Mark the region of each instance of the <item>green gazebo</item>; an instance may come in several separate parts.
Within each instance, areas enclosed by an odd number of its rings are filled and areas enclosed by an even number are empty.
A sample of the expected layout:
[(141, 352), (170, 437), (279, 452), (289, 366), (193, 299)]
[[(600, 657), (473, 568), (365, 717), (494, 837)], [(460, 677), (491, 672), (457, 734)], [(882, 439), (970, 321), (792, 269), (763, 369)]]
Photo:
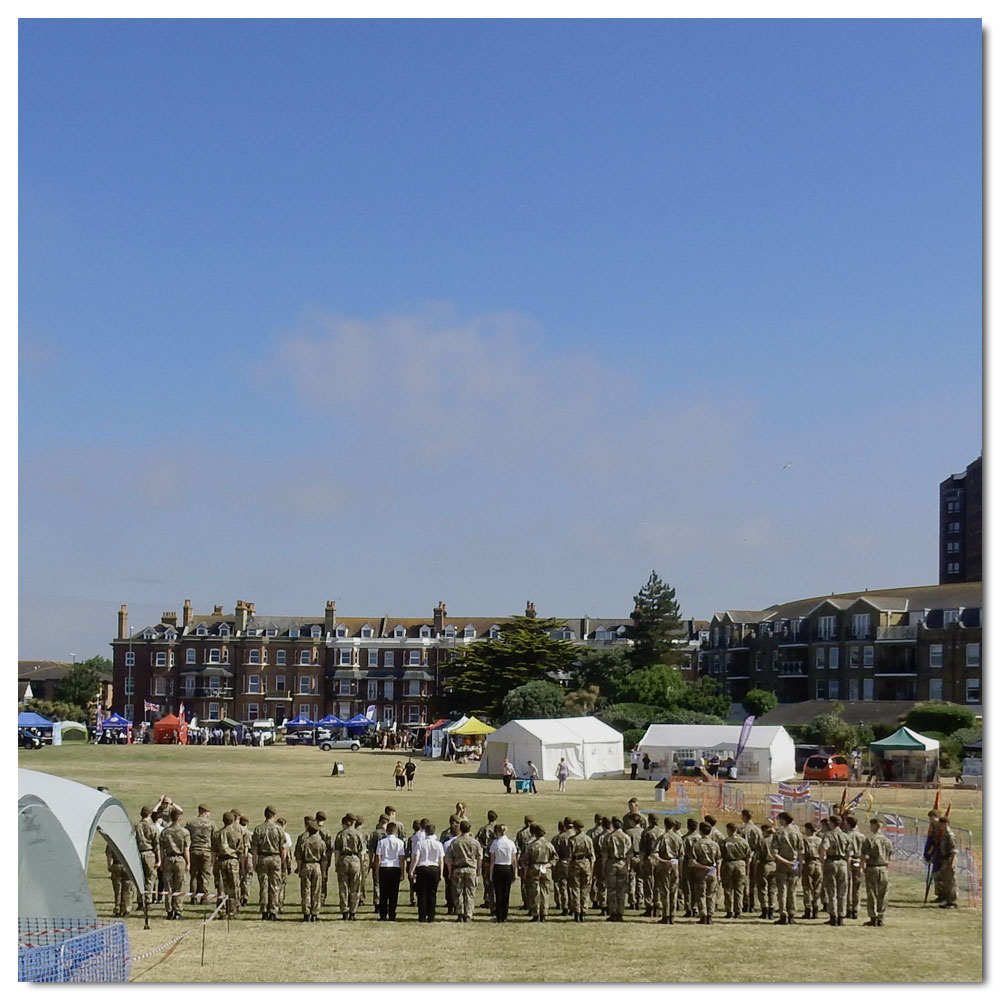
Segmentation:
[(903, 726), (890, 736), (869, 744), (872, 760), (872, 771), (878, 780), (894, 783), (915, 783), (924, 784), (936, 782), (938, 778), (940, 742), (915, 732)]

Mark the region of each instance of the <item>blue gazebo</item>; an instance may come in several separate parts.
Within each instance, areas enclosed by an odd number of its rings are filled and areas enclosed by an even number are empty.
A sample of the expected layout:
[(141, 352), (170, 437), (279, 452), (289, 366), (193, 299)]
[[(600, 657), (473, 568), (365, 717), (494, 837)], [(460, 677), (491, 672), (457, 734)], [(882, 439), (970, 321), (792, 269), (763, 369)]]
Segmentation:
[(102, 722), (102, 728), (107, 729), (127, 729), (132, 727), (133, 723), (116, 712), (113, 712), (112, 714), (104, 718)]
[(289, 720), (284, 723), (285, 728), (300, 728), (305, 727), (310, 728), (318, 724), (314, 722), (314, 721), (300, 714), (293, 719)]
[(342, 726), (346, 724), (344, 721), (337, 716), (331, 713), (318, 720), (317, 725), (328, 727)]
[(18, 716), (18, 727), (37, 728), (53, 728), (54, 723), (35, 712), (21, 712)]

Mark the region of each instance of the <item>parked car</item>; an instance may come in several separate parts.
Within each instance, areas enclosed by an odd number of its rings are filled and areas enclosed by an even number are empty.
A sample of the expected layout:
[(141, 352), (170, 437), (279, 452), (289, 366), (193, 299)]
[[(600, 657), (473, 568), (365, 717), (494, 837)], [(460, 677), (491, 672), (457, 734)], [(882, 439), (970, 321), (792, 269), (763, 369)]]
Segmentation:
[(42, 739), (23, 727), (18, 727), (18, 745), (19, 749), (38, 749), (42, 747), (43, 743)]
[(321, 728), (317, 730), (308, 729), (287, 733), (285, 737), (285, 743), (288, 745), (311, 746), (331, 738), (331, 733), (329, 729)]
[(339, 739), (329, 738), (323, 740), (318, 744), (323, 751), (329, 751), (335, 749), (346, 749), (356, 753), (362, 747), (358, 738), (349, 738)]
[(828, 746), (801, 744), (795, 745), (795, 767), (796, 771), (801, 772), (805, 765), (806, 760), (813, 756), (831, 756), (834, 752), (833, 748)]
[(260, 733), (261, 745), (273, 745), (275, 742), (275, 726), (273, 720), (267, 719), (253, 721), (251, 728), (254, 734)]
[(850, 770), (847, 758), (840, 754), (827, 755), (823, 754), (815, 754), (806, 760), (803, 770), (803, 778), (807, 780), (822, 781), (826, 780), (837, 781), (848, 781)]

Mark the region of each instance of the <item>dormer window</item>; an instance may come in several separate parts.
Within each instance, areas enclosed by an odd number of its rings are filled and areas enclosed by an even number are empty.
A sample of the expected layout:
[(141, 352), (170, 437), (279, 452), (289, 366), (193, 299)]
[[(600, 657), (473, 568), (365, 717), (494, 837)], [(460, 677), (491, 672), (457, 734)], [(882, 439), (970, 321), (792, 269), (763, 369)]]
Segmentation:
[(196, 636), (206, 636), (208, 633), (207, 627), (202, 624), (197, 627), (196, 632)]
[(463, 633), (463, 637), (467, 639), (476, 638), (476, 633), (475, 628), (470, 624), (464, 627)]
[(299, 628), (293, 628), (290, 628), (288, 632), (289, 638), (297, 638), (300, 636), (300, 632)]
[(231, 633), (231, 628), (226, 624), (224, 623), (219, 626), (218, 631), (218, 635), (222, 637), (228, 637)]
[(374, 634), (371, 626), (367, 624), (362, 627), (361, 632), (361, 638), (372, 638)]
[(431, 638), (431, 628), (426, 625), (422, 625), (419, 631), (420, 638)]
[(395, 627), (393, 632), (393, 636), (398, 639), (400, 638), (404, 638), (406, 634), (406, 631), (404, 627), (400, 625)]
[(310, 628), (310, 637), (314, 639), (320, 638), (322, 634), (322, 630), (320, 626), (315, 625)]
[(155, 638), (155, 632), (151, 629), (146, 629), (143, 634), (143, 638), (147, 640), (151, 640)]
[(262, 629), (248, 629), (245, 634), (249, 637), (259, 637), (262, 633)]
[(457, 634), (457, 628), (453, 625), (447, 625), (444, 633), (445, 637), (450, 638), (455, 638)]
[(273, 627), (266, 629), (265, 635), (269, 637), (275, 637), (279, 634), (277, 628)]
[(177, 632), (172, 629), (168, 629), (164, 634), (164, 638), (168, 640), (176, 640), (177, 636)]
[(348, 633), (347, 627), (343, 624), (339, 624), (336, 629), (336, 634), (335, 632), (337, 638), (346, 638)]
[(499, 626), (494, 624), (490, 628), (488, 633), (491, 640), (497, 640), (500, 635), (500, 630)]
[(607, 630), (602, 626), (596, 630), (595, 635), (595, 639), (599, 641), (605, 641), (609, 638)]

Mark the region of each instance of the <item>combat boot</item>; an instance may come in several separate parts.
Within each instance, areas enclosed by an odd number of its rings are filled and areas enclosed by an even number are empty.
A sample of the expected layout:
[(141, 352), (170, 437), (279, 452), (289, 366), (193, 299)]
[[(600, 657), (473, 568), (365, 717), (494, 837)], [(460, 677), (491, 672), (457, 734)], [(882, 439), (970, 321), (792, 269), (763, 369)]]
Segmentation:
[(788, 919), (785, 914), (781, 914), (780, 918), (773, 922), (777, 925), (785, 925), (788, 923)]

